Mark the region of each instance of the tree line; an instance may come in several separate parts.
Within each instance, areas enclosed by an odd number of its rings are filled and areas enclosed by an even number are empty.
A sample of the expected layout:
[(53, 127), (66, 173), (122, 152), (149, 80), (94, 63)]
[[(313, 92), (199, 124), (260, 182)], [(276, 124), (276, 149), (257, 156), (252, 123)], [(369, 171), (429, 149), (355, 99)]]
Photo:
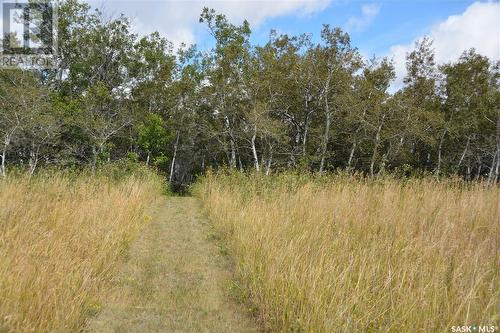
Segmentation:
[(395, 79), (394, 63), (388, 58), (363, 59), (345, 31), (324, 24), (320, 42), (314, 43), (310, 34), (292, 36), (271, 31), (266, 45), (250, 44), (251, 29), (247, 21), (238, 26), (213, 10), (204, 8), (200, 16), (200, 23), (205, 25), (214, 41), (213, 48), (207, 51), (188, 45), (175, 50), (170, 42), (157, 33), (142, 37), (132, 33), (130, 20), (124, 15), (107, 20), (103, 14), (76, 0), (66, 0), (59, 7), (59, 51), (55, 60), (58, 68), (47, 70), (32, 68), (0, 69), (0, 175), (5, 176), (9, 167), (26, 168), (31, 174), (40, 166), (75, 167), (95, 167), (119, 159), (130, 159), (154, 166), (164, 173), (172, 182), (185, 183), (209, 168), (253, 169), (265, 173), (291, 168), (321, 172), (346, 169), (374, 176), (388, 172), (404, 174), (425, 173), (441, 176), (458, 174), (468, 180), (481, 179), (494, 183), (499, 182), (500, 160), (500, 63), (467, 49), (457, 60), (440, 66), (436, 64), (431, 39), (420, 39), (406, 58), (407, 73), (403, 87), (391, 94), (390, 87)]

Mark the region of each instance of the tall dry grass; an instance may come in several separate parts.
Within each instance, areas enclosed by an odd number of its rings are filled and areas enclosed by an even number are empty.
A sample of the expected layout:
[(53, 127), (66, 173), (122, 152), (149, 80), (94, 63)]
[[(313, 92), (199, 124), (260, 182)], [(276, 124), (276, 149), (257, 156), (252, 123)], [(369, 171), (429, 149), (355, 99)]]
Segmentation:
[(373, 181), (340, 176), (312, 178), (302, 175), (280, 175), (271, 177), (235, 174), (208, 174), (194, 190), (201, 197), (210, 216), (223, 235), (237, 264), (236, 274), (243, 293), (254, 305), (269, 330), (288, 332), (449, 332), (451, 326), (470, 324), (499, 325), (499, 286), (500, 188), (486, 188), (480, 184), (468, 185), (455, 180), (441, 183), (430, 180), (399, 181), (390, 179)]
[(99, 302), (114, 275), (118, 259), (146, 220), (145, 209), (160, 193), (159, 180), (153, 176), (131, 176), (119, 181), (104, 177), (79, 176), (55, 173), (30, 179), (26, 177), (11, 177), (6, 180), (0, 180), (0, 332), (63, 332), (78, 331), (86, 318), (99, 310)]

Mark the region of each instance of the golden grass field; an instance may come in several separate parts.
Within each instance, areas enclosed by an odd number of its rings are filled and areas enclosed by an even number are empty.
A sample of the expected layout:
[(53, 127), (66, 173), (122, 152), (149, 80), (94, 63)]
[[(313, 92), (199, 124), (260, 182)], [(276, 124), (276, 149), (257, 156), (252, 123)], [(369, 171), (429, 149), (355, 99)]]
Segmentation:
[(153, 175), (131, 176), (119, 181), (108, 178), (53, 173), (49, 175), (41, 175), (31, 179), (21, 176), (0, 180), (0, 332), (73, 332), (79, 330), (87, 317), (99, 311), (100, 302), (115, 274), (116, 267), (123, 252), (147, 220), (144, 209), (160, 195), (160, 181)]
[(500, 209), (500, 188), (452, 180), (441, 182), (430, 180), (369, 180), (348, 176), (314, 176), (285, 174), (268, 177), (257, 175), (227, 174), (207, 175), (193, 190), (201, 198), (210, 217), (220, 232), (236, 262), (236, 275), (241, 297), (254, 307), (267, 330), (290, 332), (450, 332), (453, 325), (499, 325), (500, 282), (499, 275)]

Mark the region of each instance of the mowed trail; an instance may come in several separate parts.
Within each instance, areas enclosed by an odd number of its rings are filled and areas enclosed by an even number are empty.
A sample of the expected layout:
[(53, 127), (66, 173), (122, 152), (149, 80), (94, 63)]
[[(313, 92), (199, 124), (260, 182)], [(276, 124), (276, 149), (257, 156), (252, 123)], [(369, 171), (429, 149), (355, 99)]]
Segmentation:
[(100, 314), (89, 322), (85, 331), (92, 332), (259, 332), (257, 325), (244, 307), (233, 302), (229, 294), (231, 277), (228, 261), (214, 242), (209, 222), (203, 215), (200, 204), (195, 198), (183, 197), (168, 197), (153, 211), (153, 219), (129, 250), (128, 258), (109, 297), (104, 303)]

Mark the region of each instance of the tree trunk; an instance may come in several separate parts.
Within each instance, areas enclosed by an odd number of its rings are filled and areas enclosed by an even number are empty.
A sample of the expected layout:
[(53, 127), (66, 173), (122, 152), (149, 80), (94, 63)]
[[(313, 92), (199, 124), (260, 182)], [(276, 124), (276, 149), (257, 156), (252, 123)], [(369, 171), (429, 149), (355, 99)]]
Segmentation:
[(376, 134), (374, 146), (371, 160), (370, 169), (370, 173), (373, 178), (374, 174), (374, 167), (376, 160), (376, 159), (378, 152), (378, 148), (380, 140), (380, 136), (381, 130), (383, 126), (383, 120), (382, 123), (378, 126)]
[(174, 144), (174, 151), (172, 160), (171, 165), (169, 178), (169, 182), (172, 182), (174, 174), (176, 157), (177, 153), (179, 140), (180, 134), (181, 133), (177, 132), (176, 140)]
[(97, 162), (98, 151), (96, 147), (94, 146), (93, 145), (92, 152), (92, 159), (91, 170), (93, 175), (95, 174)]
[(149, 166), (150, 158), (150, 153), (148, 150), (146, 162), (146, 166)]
[(440, 139), (440, 142), (438, 148), (438, 161), (435, 172), (435, 176), (438, 177), (439, 177), (441, 168), (442, 158), (442, 149), (444, 141), (446, 134), (447, 131), (445, 130), (442, 135)]
[(377, 174), (378, 175), (382, 174), (385, 170), (386, 164), (388, 160), (388, 156), (390, 151), (390, 147), (382, 156), (379, 168), (379, 170)]
[(238, 161), (239, 169), (242, 173), (244, 170), (243, 165), (241, 159), (241, 155), (238, 154)]
[(454, 115), (459, 111), (455, 108), (454, 107), (451, 114), (449, 119), (445, 124), (445, 128), (441, 137), (438, 149), (438, 162), (435, 173), (435, 176), (438, 177), (440, 176), (442, 161), (442, 149), (444, 142), (448, 129), (449, 124), (453, 123)]
[[(358, 125), (354, 134), (354, 139), (353, 143), (349, 157), (348, 162), (348, 167), (349, 169), (352, 165), (353, 160), (355, 155), (355, 153), (357, 146), (358, 142), (357, 137), (358, 133), (361, 131), (362, 127), (361, 123), (359, 126)], [(363, 112), (361, 118), (363, 121), (365, 117), (367, 111), (366, 108), (363, 108)], [(370, 95), (368, 96), (371, 96), (371, 92)]]
[(326, 119), (325, 120), (325, 131), (322, 144), (321, 158), (319, 172), (321, 173), (324, 171), (327, 148), (329, 140), (329, 134), (331, 121), (331, 117), (328, 100), (328, 96), (331, 77), (332, 73), (330, 72), (327, 79), (323, 93), (324, 93)]
[(260, 170), (258, 156), (255, 143), (257, 134), (257, 129), (256, 125), (254, 125), (254, 129), (251, 141), (251, 145), (254, 161), (255, 168), (258, 173)]
[(266, 175), (269, 175), (270, 173), (273, 157), (273, 151), (272, 146), (270, 146), (269, 157), (268, 161), (267, 162), (266, 171)]
[(305, 157), (307, 152), (306, 146), (307, 146), (308, 127), (308, 121), (306, 120), (305, 126), (303, 139), (302, 142), (302, 156)]
[(477, 171), (476, 175), (475, 180), (478, 181), (481, 175), (482, 167), (482, 162), (481, 157), (478, 162), (479, 162), (477, 169)]
[(497, 183), (499, 179), (500, 167), (500, 108), (497, 108), (497, 118), (496, 137), (496, 151), (497, 161), (495, 170), (495, 174), (493, 184)]
[(497, 148), (494, 154), (493, 153), (493, 158), (491, 163), (491, 167), (489, 169), (488, 182), (489, 184), (493, 184), (493, 182), (495, 175), (495, 169), (497, 162), (497, 158), (498, 152)]
[(234, 140), (232, 135), (231, 133), (230, 142), (231, 150), (230, 167), (234, 169), (235, 167), (236, 169), (236, 162), (237, 164), (236, 157), (236, 148)]
[(469, 147), (470, 141), (470, 136), (467, 137), (467, 142), (465, 148), (457, 166), (457, 170), (460, 169), (461, 166), (467, 152)]
[(297, 125), (296, 127), (296, 131), (293, 146), (291, 147), (290, 156), (289, 160), (287, 164), (288, 167), (294, 167), (298, 164), (297, 163), (295, 156), (298, 150), (299, 152), (300, 148), (300, 137), (301, 139), (300, 129)]
[(321, 174), (324, 170), (325, 166), (325, 162), (327, 150), (327, 148), (329, 140), (329, 135), (331, 120), (331, 115), (327, 107), (325, 126), (325, 131), (322, 144), (321, 158), (319, 171)]
[(302, 141), (302, 156), (305, 157), (307, 152), (307, 148), (306, 150), (307, 144), (307, 139), (309, 127), (309, 118), (311, 113), (309, 110), (309, 96), (306, 96), (306, 116), (304, 122), (304, 131)]
[[(7, 133), (4, 139), (4, 144), (2, 149), (2, 153), (0, 156), (2, 160), (1, 159), (0, 170), (0, 177), (1, 175), (4, 179), (6, 176), (6, 155), (9, 144), (10, 146), (11, 138), (11, 134)], [(12, 133), (13, 133), (15, 129), (11, 132)]]
[(496, 158), (497, 160), (496, 165), (494, 173), (493, 184), (495, 184), (497, 183), (499, 179), (500, 167), (500, 144), (498, 145), (497, 146), (497, 154), (496, 152), (497, 158)]
[(35, 145), (32, 145), (32, 149), (30, 151), (29, 170), (29, 178), (31, 178), (32, 177), (37, 166), (39, 153), (39, 148), (38, 146), (35, 150)]
[(1, 159), (0, 170), (0, 176), (4, 177), (5, 179), (6, 175), (6, 152), (7, 148), (5, 145), (2, 150), (2, 154), (0, 155)]
[(357, 145), (357, 141), (355, 140), (354, 140), (349, 157), (348, 162), (348, 169), (352, 168), (351, 167), (354, 156), (355, 150)]

